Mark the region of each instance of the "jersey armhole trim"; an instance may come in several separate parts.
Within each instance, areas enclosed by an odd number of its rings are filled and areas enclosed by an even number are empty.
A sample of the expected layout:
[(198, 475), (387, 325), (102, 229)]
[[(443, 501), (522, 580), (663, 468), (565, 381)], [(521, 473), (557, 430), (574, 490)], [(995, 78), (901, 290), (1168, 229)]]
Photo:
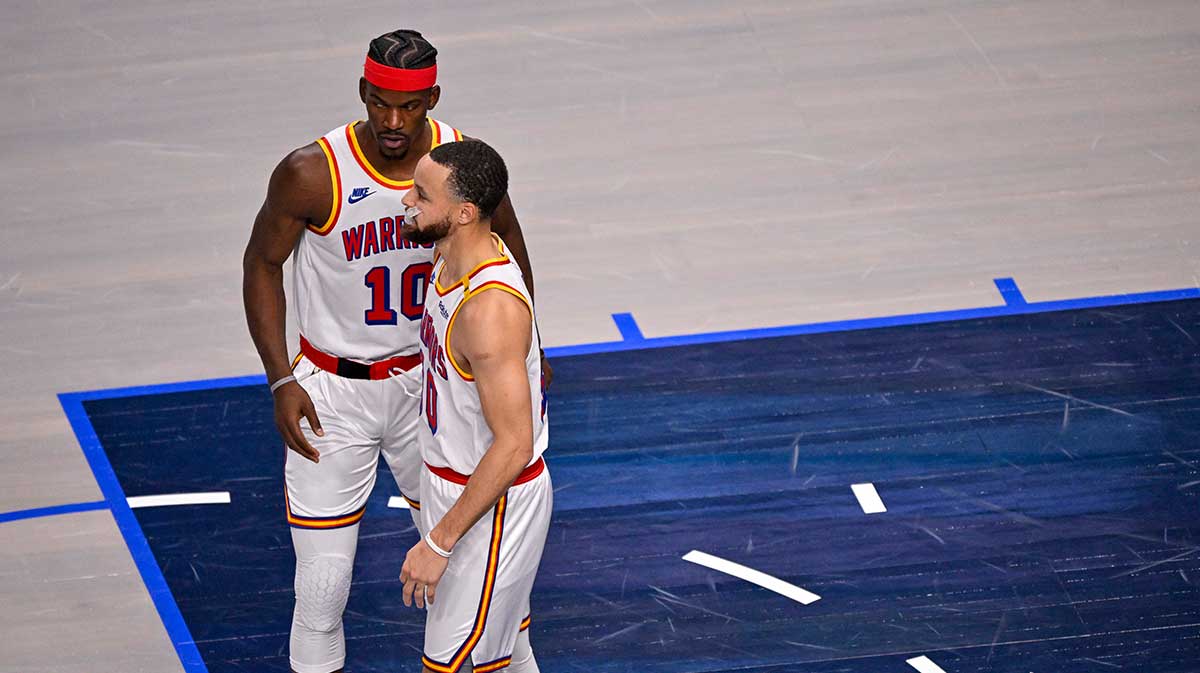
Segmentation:
[(327, 235), (335, 227), (341, 208), (341, 186), (340, 173), (334, 153), (326, 138), (319, 138), (317, 142), (326, 158), (330, 175), (333, 197), (330, 215), (324, 224), (320, 227), (308, 226), (309, 230), (321, 236)]
[(527, 298), (516, 289), (500, 281), (492, 280), (471, 289), (465, 293), (463, 299), (455, 309), (447, 325), (446, 333), (445, 350), (452, 367), (463, 380), (469, 382), (474, 382), (476, 377), (465, 372), (459, 365), (454, 357), (452, 345), (452, 329), (459, 313), (471, 298), (488, 290), (494, 289), (506, 292), (520, 299), (529, 311), (532, 319), (533, 309)]

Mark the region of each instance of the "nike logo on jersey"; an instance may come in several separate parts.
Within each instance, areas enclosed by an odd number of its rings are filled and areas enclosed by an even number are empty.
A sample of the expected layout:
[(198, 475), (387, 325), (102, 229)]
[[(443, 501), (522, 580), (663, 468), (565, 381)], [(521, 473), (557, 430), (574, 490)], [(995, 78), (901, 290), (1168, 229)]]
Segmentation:
[(354, 204), (377, 192), (371, 191), (369, 187), (357, 187), (359, 188), (354, 188), (348, 198), (349, 204)]

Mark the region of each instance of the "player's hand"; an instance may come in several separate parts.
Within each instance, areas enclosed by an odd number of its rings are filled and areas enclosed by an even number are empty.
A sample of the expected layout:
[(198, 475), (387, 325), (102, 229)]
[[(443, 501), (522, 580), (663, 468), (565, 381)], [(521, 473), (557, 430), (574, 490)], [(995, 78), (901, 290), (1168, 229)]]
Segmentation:
[(434, 604), (437, 585), (448, 566), (449, 560), (435, 553), (423, 539), (408, 551), (399, 577), (403, 583), (403, 599), (405, 606), (412, 606), (414, 599), (418, 608), (426, 608), (425, 603)]
[(306, 418), (315, 434), (320, 437), (324, 435), (312, 401), (307, 392), (297, 383), (293, 381), (280, 387), (274, 394), (275, 425), (288, 447), (305, 458), (319, 463), (319, 453), (308, 441), (299, 423), (301, 418)]
[(541, 351), (541, 369), (544, 376), (545, 386), (548, 387), (552, 383), (553, 377), (553, 369), (545, 355), (544, 351)]

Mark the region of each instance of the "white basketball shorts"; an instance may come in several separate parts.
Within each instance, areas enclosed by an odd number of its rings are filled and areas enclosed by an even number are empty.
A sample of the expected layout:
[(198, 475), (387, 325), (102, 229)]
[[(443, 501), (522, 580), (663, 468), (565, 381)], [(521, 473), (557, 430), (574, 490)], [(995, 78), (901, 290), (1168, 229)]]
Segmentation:
[(299, 421), (307, 439), (320, 454), (320, 463), (315, 463), (288, 449), (285, 465), (287, 520), (292, 527), (324, 529), (353, 525), (361, 520), (368, 497), (375, 483), (378, 461), (381, 453), (389, 466), (404, 498), (415, 511), (420, 508), (420, 474), (425, 471), (420, 456), (417, 431), (419, 419), (421, 366), (382, 380), (350, 379), (318, 368), (302, 356), (294, 368), (296, 379), (312, 399), (324, 436), (316, 437), (305, 418)]
[[(553, 496), (550, 474), (539, 458), (540, 472), (528, 481), (510, 487), (491, 512), (484, 515), (454, 547), (447, 569), (437, 587), (435, 601), (427, 610), (423, 664), (437, 673), (457, 673), (469, 656), (475, 673), (487, 673), (505, 668), (509, 664), (518, 632), (528, 627), (531, 590), (542, 555), (550, 522)], [(455, 503), (465, 487), (423, 468), (421, 472), (422, 527), (429, 531)]]

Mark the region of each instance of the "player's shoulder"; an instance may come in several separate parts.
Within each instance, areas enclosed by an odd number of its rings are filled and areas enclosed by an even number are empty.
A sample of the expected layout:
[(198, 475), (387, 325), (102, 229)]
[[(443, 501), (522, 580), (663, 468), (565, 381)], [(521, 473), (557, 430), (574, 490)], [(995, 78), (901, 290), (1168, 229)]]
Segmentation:
[(289, 152), (278, 164), (271, 175), (267, 200), (309, 219), (327, 213), (333, 190), (325, 153), (316, 141)]
[(330, 171), (326, 154), (318, 142), (315, 141), (290, 152), (278, 163), (271, 177), (272, 189), (314, 191), (327, 191), (330, 183)]
[(500, 284), (489, 283), (477, 291), (473, 291), (461, 308), (453, 338), (456, 346), (471, 360), (509, 354), (516, 356), (523, 356), (528, 347), (532, 329), (530, 319), (531, 311), (525, 299), (516, 290)]
[[(531, 310), (528, 299), (524, 295), (514, 284), (500, 280), (493, 279), (472, 288), (463, 307), (463, 317), (471, 321), (493, 325), (506, 325), (528, 322)], [(519, 278), (514, 281), (520, 282)]]
[(323, 177), (328, 175), (327, 160), (325, 152), (317, 141), (315, 141), (296, 149), (284, 156), (277, 166), (276, 171), (289, 179), (300, 180)]

